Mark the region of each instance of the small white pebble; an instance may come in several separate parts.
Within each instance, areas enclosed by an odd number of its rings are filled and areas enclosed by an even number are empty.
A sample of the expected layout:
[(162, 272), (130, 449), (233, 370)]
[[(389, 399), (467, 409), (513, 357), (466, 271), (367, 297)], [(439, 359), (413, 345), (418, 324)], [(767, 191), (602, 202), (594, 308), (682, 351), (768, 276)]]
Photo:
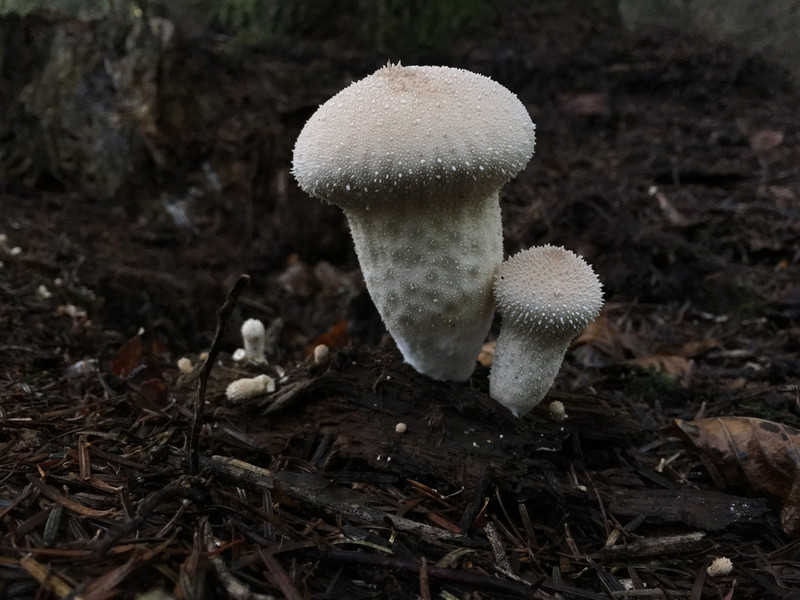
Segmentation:
[(36, 291), (36, 295), (37, 299), (41, 300), (45, 300), (51, 298), (52, 294), (44, 284), (43, 284), (38, 287)]
[(98, 376), (98, 362), (94, 359), (88, 359), (79, 361), (71, 365), (65, 370), (65, 374), (68, 379), (76, 379), (81, 378), (92, 379)]
[(551, 419), (557, 422), (563, 422), (567, 417), (564, 405), (561, 401), (555, 400), (550, 403), (549, 408), (550, 415)]
[(236, 380), (229, 384), (226, 390), (226, 395), (229, 400), (236, 401), (248, 400), (275, 391), (275, 380), (267, 375), (263, 374), (253, 378), (245, 378)]
[(320, 365), (324, 365), (328, 363), (330, 359), (330, 349), (327, 345), (323, 344), (319, 344), (314, 348), (313, 353), (313, 359), (315, 364)]
[(396, 424), (395, 428), (395, 432), (401, 434), (406, 432), (407, 430), (407, 424), (403, 422), (400, 422)]
[(707, 567), (707, 574), (711, 577), (723, 576), (727, 575), (732, 571), (733, 567), (732, 561), (726, 557), (718, 557)]
[(632, 579), (625, 578), (623, 579), (619, 579), (619, 581), (622, 585), (625, 591), (629, 591), (634, 589), (634, 584)]
[(85, 310), (72, 304), (67, 304), (65, 305), (60, 305), (57, 309), (57, 313), (66, 315), (74, 319), (84, 319), (88, 316)]
[(181, 357), (177, 362), (178, 369), (183, 373), (190, 373), (193, 369), (193, 365), (191, 360), (186, 357)]

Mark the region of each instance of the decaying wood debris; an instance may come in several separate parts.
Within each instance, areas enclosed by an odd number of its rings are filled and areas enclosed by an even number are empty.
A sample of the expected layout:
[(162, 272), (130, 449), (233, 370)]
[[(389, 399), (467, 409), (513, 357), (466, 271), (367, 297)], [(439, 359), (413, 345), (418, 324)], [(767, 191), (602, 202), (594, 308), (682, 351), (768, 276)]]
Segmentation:
[[(47, 402), (5, 418), (4, 429), (16, 433), (4, 446), (4, 464), (37, 464), (37, 470), (21, 478), (10, 471), (5, 483), (13, 499), (1, 509), (7, 532), (2, 541), (3, 552), (17, 555), (19, 570), (5, 582), (10, 599), (34, 582), (60, 597), (100, 598), (116, 594), (133, 573), (190, 598), (221, 588), (231, 598), (299, 598), (323, 579), (354, 598), (380, 588), (392, 595), (435, 589), (513, 598), (548, 598), (556, 594), (585, 598), (609, 597), (569, 583), (571, 573), (592, 572), (611, 597), (667, 598), (654, 574), (678, 558), (715, 556), (721, 548), (701, 531), (641, 533), (643, 523), (680, 523), (716, 532), (732, 524), (775, 528), (775, 513), (763, 502), (708, 490), (680, 490), (661, 476), (645, 477), (643, 468), (628, 464), (606, 474), (592, 473), (587, 465), (587, 449), (575, 445), (587, 423), (593, 428), (587, 442), (612, 447), (622, 437), (643, 435), (626, 402), (555, 392), (566, 408), (568, 424), (549, 421), (546, 408), (521, 421), (487, 398), (485, 372), (470, 385), (429, 382), (390, 353), (349, 350), (337, 351), (325, 367), (307, 361), (286, 375), (278, 392), (245, 406), (229, 403), (220, 392), (224, 382), (211, 376), (205, 419), (175, 404), (161, 415), (139, 410), (127, 395), (103, 397), (79, 407)], [(202, 419), (195, 476), (187, 435), (195, 416)], [(586, 530), (606, 530), (605, 545), (587, 544)], [(408, 429), (398, 434), (394, 426), (402, 417)], [(77, 562), (87, 567), (82, 578), (75, 578)], [(38, 505), (26, 520), (13, 518)]]

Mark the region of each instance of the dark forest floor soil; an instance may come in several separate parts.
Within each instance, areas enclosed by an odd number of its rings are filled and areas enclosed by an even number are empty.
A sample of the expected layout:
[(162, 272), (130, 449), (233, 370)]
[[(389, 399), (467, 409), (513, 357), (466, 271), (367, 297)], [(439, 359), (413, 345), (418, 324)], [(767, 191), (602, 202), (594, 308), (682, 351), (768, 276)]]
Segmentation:
[[(550, 242), (583, 254), (603, 281), (607, 303), (601, 316), (575, 343), (545, 404), (519, 421), (489, 399), (485, 363), (466, 385), (431, 382), (404, 365), (366, 295), (343, 217), (297, 190), (289, 172), (293, 140), (316, 106), (348, 83), (377, 69), (386, 59), (332, 40), (275, 53), (255, 53), (237, 64), (206, 49), (185, 57), (187, 78), (201, 72), (228, 104), (200, 131), (188, 122), (170, 132), (170, 170), (156, 170), (112, 202), (52, 186), (3, 184), (0, 261), (0, 594), (4, 597), (128, 597), (157, 588), (183, 597), (478, 598), (620, 598), (628, 585), (631, 598), (790, 598), (800, 583), (799, 526), (790, 514), (797, 501), (799, 459), (789, 451), (800, 409), (800, 98), (779, 69), (726, 47), (665, 32), (633, 35), (609, 20), (519, 11), (512, 20), (485, 24), (485, 37), (460, 43), (450, 54), (403, 57), (405, 63), (434, 62), (481, 71), (517, 93), (537, 123), (537, 152), (528, 169), (503, 189), (502, 203), (507, 252)], [(199, 477), (189, 477), (189, 449), (202, 354), (211, 346), (217, 311), (242, 272), (252, 278), (231, 313), (208, 384), (199, 452)], [(263, 320), (274, 335), (262, 370), (233, 362), (240, 323), (251, 317)], [(790, 464), (773, 478), (747, 472), (742, 436), (769, 425), (739, 416), (782, 424), (781, 439), (762, 438), (750, 449)], [(277, 379), (277, 392), (248, 403), (232, 403), (223, 392), (232, 379), (265, 371)], [(682, 436), (673, 422), (719, 417), (734, 437), (716, 453), (700, 453), (707, 432)], [(705, 569), (719, 555), (733, 560), (732, 573), (710, 578)], [(333, 349), (330, 363), (315, 365), (308, 352), (323, 341)], [(556, 424), (546, 408), (551, 399), (564, 402), (568, 419)], [(181, 356), (195, 364), (191, 373), (178, 371)], [(738, 460), (745, 469), (738, 481), (730, 466)]]

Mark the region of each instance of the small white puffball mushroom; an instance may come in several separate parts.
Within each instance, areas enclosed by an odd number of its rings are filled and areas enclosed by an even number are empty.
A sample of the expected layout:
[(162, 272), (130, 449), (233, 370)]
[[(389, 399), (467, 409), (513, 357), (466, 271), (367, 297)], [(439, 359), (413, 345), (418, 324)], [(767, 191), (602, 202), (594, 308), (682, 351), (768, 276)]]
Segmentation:
[(712, 577), (724, 576), (730, 574), (733, 568), (732, 561), (726, 557), (717, 557), (707, 568), (707, 574)]
[(293, 172), (301, 188), (312, 196), (340, 206), (346, 215), (368, 291), (385, 324), (408, 364), (434, 379), (464, 381), (471, 375), (493, 316), (492, 279), (502, 260), (502, 228), (498, 195), (501, 186), (523, 169), (534, 152), (535, 128), (523, 103), (511, 92), (490, 78), (461, 69), (436, 66), (389, 65), (354, 83), (323, 104), (307, 122), (294, 147)]
[(181, 357), (177, 362), (177, 366), (180, 372), (185, 374), (190, 373), (193, 369), (193, 365), (191, 360), (187, 357)]
[(226, 397), (232, 401), (242, 401), (254, 398), (275, 391), (275, 380), (267, 375), (263, 374), (255, 377), (239, 379), (232, 382), (226, 387)]
[(561, 247), (547, 245), (522, 251), (502, 264), (495, 279), (495, 301), (503, 319), (490, 372), (490, 396), (520, 417), (535, 407), (543, 398), (555, 379), (569, 344), (598, 314), (603, 304), (602, 285), (591, 267), (579, 256)]
[(566, 420), (567, 416), (564, 404), (560, 401), (556, 400), (549, 404), (549, 409), (550, 417), (553, 421), (558, 422), (562, 422)]
[(407, 424), (403, 422), (398, 422), (395, 427), (395, 432), (399, 434), (405, 433), (407, 430)]
[(40, 300), (44, 300), (48, 299), (52, 297), (52, 292), (50, 292), (48, 288), (43, 284), (38, 286), (36, 293), (36, 298)]
[(264, 324), (259, 319), (248, 319), (243, 324), (241, 328), (241, 334), (243, 338), (244, 346), (245, 360), (253, 364), (264, 364), (267, 362), (265, 354), (266, 340), (266, 332)]
[(315, 364), (320, 365), (324, 365), (328, 363), (330, 359), (330, 348), (324, 344), (320, 344), (314, 347), (313, 354), (313, 359)]

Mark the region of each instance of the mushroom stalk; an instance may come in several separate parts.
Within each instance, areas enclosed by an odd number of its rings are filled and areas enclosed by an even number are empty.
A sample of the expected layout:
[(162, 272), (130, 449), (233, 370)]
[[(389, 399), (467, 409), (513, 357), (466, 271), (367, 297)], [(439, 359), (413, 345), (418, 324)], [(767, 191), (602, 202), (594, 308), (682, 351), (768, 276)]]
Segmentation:
[(490, 396), (508, 408), (515, 416), (520, 417), (538, 405), (552, 386), (559, 371), (572, 336), (542, 339), (504, 323), (502, 333), (498, 338), (492, 362), (490, 377)]
[(501, 215), (497, 192), (464, 203), (445, 206), (427, 201), (406, 202), (406, 210), (416, 215), (420, 221), (408, 222), (393, 218), (394, 206), (383, 203), (372, 204), (369, 211), (345, 211), (367, 287), (375, 306), (406, 361), (418, 371), (434, 379), (460, 381), (468, 379), (475, 367), (475, 361), (491, 325), (493, 314), (492, 281), (502, 259)]

